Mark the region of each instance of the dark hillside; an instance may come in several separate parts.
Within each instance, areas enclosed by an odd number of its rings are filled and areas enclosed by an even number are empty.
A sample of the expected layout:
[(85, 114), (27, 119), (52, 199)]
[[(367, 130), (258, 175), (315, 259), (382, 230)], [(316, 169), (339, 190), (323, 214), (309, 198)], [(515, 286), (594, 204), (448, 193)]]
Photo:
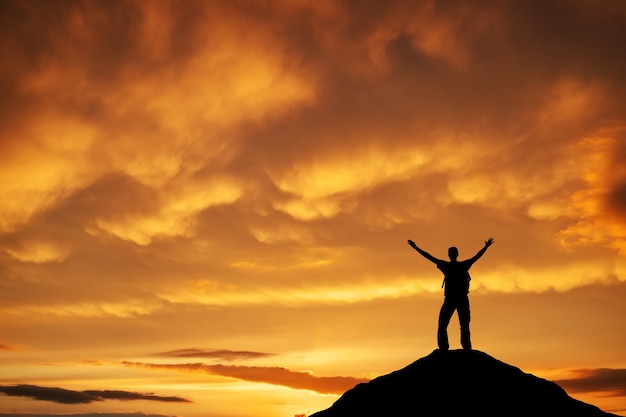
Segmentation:
[(523, 372), (517, 368), (497, 360), (483, 352), (456, 350), (447, 352), (437, 350), (429, 355), (416, 361), (405, 368), (356, 386), (345, 393), (328, 409), (314, 414), (310, 417), (342, 417), (447, 416), (503, 416), (606, 417), (614, 415), (602, 411), (596, 407), (571, 398), (561, 387), (554, 383)]

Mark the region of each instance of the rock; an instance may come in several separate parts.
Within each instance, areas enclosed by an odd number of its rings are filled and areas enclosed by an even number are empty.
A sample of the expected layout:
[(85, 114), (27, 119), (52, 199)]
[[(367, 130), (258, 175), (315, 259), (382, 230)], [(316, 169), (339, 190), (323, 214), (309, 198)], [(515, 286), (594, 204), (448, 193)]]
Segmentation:
[(602, 411), (596, 407), (571, 398), (561, 387), (554, 383), (523, 372), (517, 368), (502, 362), (480, 351), (465, 351), (461, 350), (445, 351), (437, 350), (402, 369), (358, 385), (346, 392), (328, 409), (314, 414), (310, 417), (335, 417), (454, 416), (503, 416), (606, 417), (614, 415)]

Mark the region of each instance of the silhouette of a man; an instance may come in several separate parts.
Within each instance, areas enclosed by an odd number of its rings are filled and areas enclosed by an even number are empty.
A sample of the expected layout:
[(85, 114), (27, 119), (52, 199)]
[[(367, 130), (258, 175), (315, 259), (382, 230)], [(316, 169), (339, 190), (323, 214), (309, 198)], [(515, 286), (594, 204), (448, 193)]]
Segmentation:
[(445, 287), (444, 292), (444, 301), (439, 314), (437, 338), (439, 349), (448, 351), (449, 347), (447, 328), (454, 311), (456, 310), (459, 318), (461, 333), (461, 344), (464, 350), (471, 350), (470, 327), (469, 329), (470, 317), (470, 310), (468, 294), (470, 277), (469, 270), (474, 263), (479, 259), (494, 242), (494, 238), (490, 238), (485, 242), (485, 246), (472, 258), (462, 261), (458, 261), (458, 249), (455, 247), (450, 247), (448, 251), (450, 261), (441, 260), (434, 257), (417, 246), (412, 240), (408, 240), (409, 245), (424, 257), (437, 265), (444, 275), (444, 279), (442, 287)]

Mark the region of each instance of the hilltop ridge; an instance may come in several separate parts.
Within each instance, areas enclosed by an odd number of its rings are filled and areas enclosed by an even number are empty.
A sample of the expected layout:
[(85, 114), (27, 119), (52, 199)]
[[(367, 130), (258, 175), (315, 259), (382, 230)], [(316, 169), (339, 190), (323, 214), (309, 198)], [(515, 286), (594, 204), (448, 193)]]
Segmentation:
[(416, 361), (404, 368), (356, 386), (342, 395), (330, 408), (313, 414), (309, 417), (345, 417), (442, 416), (470, 415), (475, 416), (539, 416), (611, 417), (616, 415), (605, 412), (594, 406), (572, 398), (557, 384), (524, 372), (517, 368), (500, 361), (483, 352), (458, 350), (447, 351), (435, 350), (431, 354)]

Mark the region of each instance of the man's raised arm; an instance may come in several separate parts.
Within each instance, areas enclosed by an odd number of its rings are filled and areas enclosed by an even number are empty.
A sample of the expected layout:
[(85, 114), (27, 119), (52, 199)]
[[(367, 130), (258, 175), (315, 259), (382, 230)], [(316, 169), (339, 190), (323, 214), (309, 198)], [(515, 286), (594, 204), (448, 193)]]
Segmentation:
[(412, 240), (408, 240), (408, 244), (419, 253), (424, 257), (434, 263), (436, 263), (440, 262), (440, 260), (434, 257), (425, 251), (419, 248)]
[(485, 240), (485, 246), (473, 257), (469, 260), (472, 263), (476, 262), (486, 251), (494, 242), (494, 240), (491, 236), (486, 242)]

